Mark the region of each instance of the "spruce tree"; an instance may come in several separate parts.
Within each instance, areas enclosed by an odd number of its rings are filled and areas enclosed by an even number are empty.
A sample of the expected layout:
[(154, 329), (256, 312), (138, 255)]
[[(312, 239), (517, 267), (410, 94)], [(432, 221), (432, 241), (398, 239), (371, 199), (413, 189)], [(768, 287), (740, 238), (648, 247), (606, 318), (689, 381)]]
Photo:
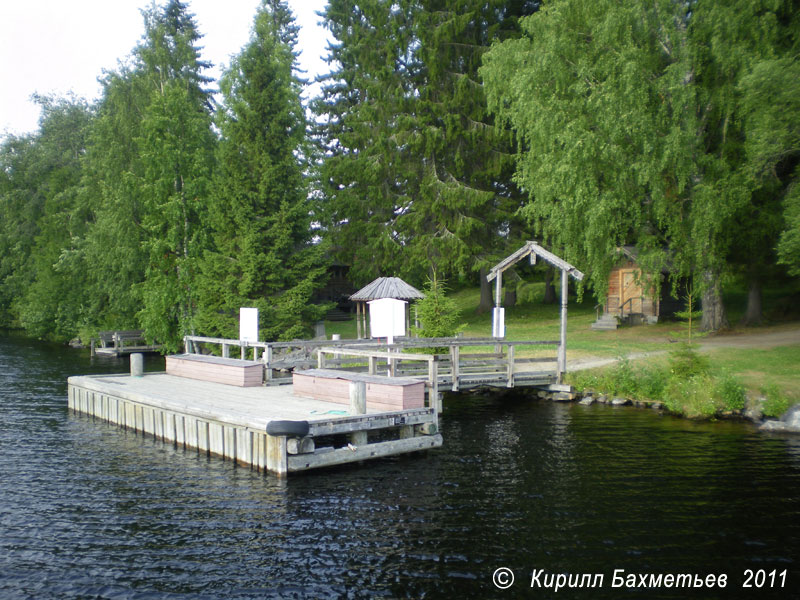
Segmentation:
[(417, 181), (413, 172), (409, 172), (409, 148), (406, 140), (395, 135), (397, 129), (412, 117), (411, 103), (419, 83), (419, 63), (414, 53), (413, 19), (417, 8), (415, 0), (403, 0), (394, 4), (379, 0), (354, 3), (350, 0), (331, 0), (325, 10), (325, 24), (336, 41), (329, 48), (328, 62), (334, 70), (321, 79), (324, 84), (321, 96), (314, 101), (319, 140), (326, 154), (319, 168), (320, 187), (324, 196), (324, 218), (333, 251), (339, 260), (350, 266), (350, 276), (357, 282), (366, 282), (384, 272), (407, 276), (414, 266), (406, 255), (408, 241), (399, 223), (412, 208)]
[(162, 9), (154, 6), (144, 12), (145, 36), (133, 53), (131, 63), (107, 75), (91, 152), (89, 170), (98, 201), (95, 206), (96, 221), (87, 238), (86, 253), (96, 294), (99, 325), (106, 327), (143, 326), (148, 337), (162, 342), (169, 351), (178, 348), (184, 335), (195, 331), (196, 285), (197, 260), (204, 248), (203, 221), (207, 192), (213, 166), (212, 99), (203, 72), (209, 65), (200, 58), (199, 34), (187, 4), (178, 0), (170, 0)]
[(329, 61), (338, 68), (325, 79), (328, 83), (316, 108), (327, 131), (328, 153), (321, 170), (328, 210), (329, 233), (340, 258), (351, 266), (356, 279), (363, 280), (377, 275), (382, 268), (420, 282), (432, 268), (448, 276), (470, 275), (502, 254), (515, 237), (522, 237), (514, 217), (523, 199), (511, 180), (513, 170), (512, 141), (508, 131), (496, 126), (488, 112), (478, 71), (484, 53), (495, 39), (517, 35), (516, 17), (536, 9), (536, 3), (469, 2), (408, 0), (397, 4), (375, 0), (354, 7), (342, 0), (329, 3), (325, 22), (338, 42), (330, 48)]
[(218, 167), (213, 183), (209, 215), (214, 247), (203, 258), (200, 326), (205, 335), (238, 336), (238, 308), (245, 306), (260, 308), (261, 335), (267, 340), (288, 339), (306, 336), (311, 332), (311, 325), (324, 312), (311, 301), (326, 272), (326, 265), (321, 248), (313, 244), (311, 222), (313, 207), (308, 195), (305, 171), (308, 152), (306, 122), (300, 99), (300, 82), (295, 73), (295, 51), (297, 28), (285, 1), (264, 0), (256, 13), (250, 40), (224, 73), (221, 82), (223, 105), (217, 114), (220, 139), (217, 155)]

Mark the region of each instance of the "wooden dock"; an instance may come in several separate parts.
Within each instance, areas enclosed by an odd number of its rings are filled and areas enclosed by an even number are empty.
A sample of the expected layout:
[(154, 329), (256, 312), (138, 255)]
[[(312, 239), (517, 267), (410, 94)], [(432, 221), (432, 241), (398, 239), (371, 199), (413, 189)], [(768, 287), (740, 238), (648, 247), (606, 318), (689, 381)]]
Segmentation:
[(143, 330), (116, 330), (114, 331), (102, 331), (98, 333), (98, 337), (91, 339), (90, 344), (92, 356), (99, 355), (99, 356), (118, 357), (128, 355), (135, 353), (153, 353), (160, 352), (163, 347), (159, 344), (147, 344)]
[(434, 407), (389, 411), (371, 409), (363, 400), (358, 414), (340, 404), (295, 396), (291, 385), (279, 386), (240, 387), (158, 373), (149, 373), (142, 376), (121, 375), (73, 376), (68, 379), (68, 406), (73, 410), (188, 449), (233, 460), (238, 464), (283, 476), (294, 472), (435, 448), (442, 445), (442, 437), (437, 430), (438, 418)]
[[(456, 391), (478, 387), (532, 387), (561, 391), (563, 343), (558, 341), (511, 341), (494, 338), (404, 338), (390, 345), (373, 340), (302, 341), (270, 343), (187, 336), (184, 354), (167, 358), (167, 373), (143, 374), (141, 356), (132, 355), (130, 375), (69, 377), (69, 408), (185, 448), (190, 448), (283, 476), (288, 473), (441, 447), (443, 438), (438, 432), (438, 416), (442, 411), (441, 388)], [(231, 357), (233, 347), (238, 347), (238, 358)], [(559, 355), (547, 350), (556, 346)]]

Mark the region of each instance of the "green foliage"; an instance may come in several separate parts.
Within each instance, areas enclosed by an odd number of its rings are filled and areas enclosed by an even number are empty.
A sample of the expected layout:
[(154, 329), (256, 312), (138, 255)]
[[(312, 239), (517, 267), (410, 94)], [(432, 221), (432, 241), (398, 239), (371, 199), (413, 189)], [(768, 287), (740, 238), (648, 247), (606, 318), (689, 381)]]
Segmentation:
[(262, 339), (270, 340), (306, 337), (311, 333), (311, 325), (324, 314), (325, 307), (313, 305), (313, 295), (324, 281), (327, 263), (321, 245), (312, 243), (311, 217), (317, 210), (308, 197), (308, 187), (303, 173), (307, 166), (306, 122), (300, 99), (300, 84), (293, 72), (297, 29), (284, 2), (264, 1), (256, 14), (250, 41), (233, 61), (220, 82), (225, 108), (218, 113), (217, 120), (221, 138), (217, 150), (218, 168), (214, 178), (208, 217), (212, 242), (201, 261), (199, 283), (200, 309), (198, 325), (207, 335), (237, 337), (239, 308), (244, 306), (259, 307)]
[(720, 408), (720, 404), (713, 392), (714, 388), (713, 381), (709, 376), (700, 374), (687, 378), (680, 378), (674, 377), (670, 379), (664, 391), (664, 404), (670, 411), (682, 414), (690, 418), (707, 418), (713, 416)]
[(545, 5), (539, 12), (521, 20), (524, 37), (496, 44), (485, 57), (481, 73), (486, 84), (489, 106), (501, 120), (512, 126), (521, 140), (515, 179), (529, 193), (529, 201), (521, 211), (538, 233), (563, 250), (563, 256), (586, 271), (599, 294), (604, 294), (617, 246), (637, 241), (644, 259), (657, 264), (663, 228), (671, 228), (675, 237), (683, 234), (679, 223), (671, 215), (696, 171), (692, 159), (696, 143), (692, 90), (683, 83), (691, 67), (686, 49), (685, 30), (675, 26), (686, 21), (686, 6), (666, 0), (650, 3), (583, 0), (566, 0)]
[(571, 374), (570, 380), (577, 388), (591, 388), (597, 392), (662, 402), (669, 411), (692, 418), (710, 418), (722, 411), (740, 411), (744, 408), (746, 399), (744, 385), (727, 371), (714, 375), (705, 356), (698, 355), (691, 347), (685, 346), (671, 355), (669, 363), (663, 366), (658, 364), (636, 366), (621, 358), (613, 367), (597, 372)]
[(765, 397), (762, 407), (763, 415), (770, 417), (779, 417), (789, 409), (790, 405), (790, 401), (781, 390), (777, 384), (772, 383), (765, 386), (760, 390)]
[[(694, 302), (702, 297), (704, 320), (720, 322), (719, 285), (731, 271), (753, 282), (783, 269), (800, 276), (800, 72), (797, 61), (800, 12), (790, 0), (671, 1), (553, 0), (539, 10), (539, 2), (425, 0), (330, 1), (323, 16), (336, 42), (329, 51), (333, 69), (315, 106), (317, 147), (311, 147), (294, 64), (296, 28), (284, 1), (263, 0), (256, 16), (252, 36), (220, 81), (223, 103), (212, 124), (213, 103), (199, 46), (200, 36), (186, 2), (169, 0), (144, 11), (144, 36), (127, 61), (102, 76), (103, 96), (95, 107), (75, 98), (40, 97), (42, 119), (38, 133), (0, 141), (0, 326), (24, 326), (30, 334), (59, 340), (96, 329), (140, 327), (174, 349), (188, 331), (234, 336), (239, 305), (260, 307), (266, 340), (305, 336), (325, 309), (314, 304), (329, 255), (344, 259), (357, 283), (387, 270), (420, 282), (429, 270), (464, 281), (533, 234), (582, 269), (602, 297), (617, 245), (637, 243), (641, 263), (654, 278), (665, 266), (700, 283), (688, 311), (690, 344), (696, 336)], [(648, 374), (627, 365), (607, 380), (654, 398), (668, 385), (657, 369)], [(696, 378), (707, 371), (700, 358), (680, 350), (671, 362), (677, 377)], [(728, 405), (738, 405), (736, 385), (723, 382), (714, 393)], [(538, 287), (518, 286), (519, 302), (534, 300)]]
[(781, 235), (778, 245), (778, 251), (781, 263), (787, 265), (789, 272), (796, 277), (800, 277), (800, 182), (800, 165), (793, 176), (794, 180), (790, 185), (785, 197), (784, 204), (786, 223), (786, 229)]
[(323, 137), (328, 155), (321, 166), (321, 183), (328, 200), (325, 219), (337, 257), (351, 265), (351, 273), (357, 281), (368, 281), (383, 270), (397, 273), (413, 282), (422, 280), (429, 267), (448, 277), (469, 274), (502, 255), (513, 238), (521, 239), (515, 214), (522, 197), (511, 179), (513, 164), (511, 134), (505, 127), (498, 127), (488, 113), (478, 70), (483, 54), (494, 39), (518, 35), (516, 18), (532, 7), (523, 3), (404, 0), (396, 4), (372, 0), (355, 5), (345, 0), (332, 0), (325, 11), (326, 24), (338, 43), (332, 47), (329, 59), (337, 65), (314, 108), (325, 123)]
[[(38, 132), (25, 147), (10, 139), (3, 147), (24, 151), (7, 163), (8, 187), (0, 207), (5, 227), (0, 226), (0, 246), (7, 250), (0, 261), (0, 307), (7, 307), (1, 321), (6, 325), (21, 325), (34, 337), (63, 341), (75, 335), (77, 325), (84, 317), (81, 284), (84, 280), (82, 268), (74, 268), (68, 257), (84, 235), (89, 217), (82, 203), (81, 162), (86, 146), (87, 133), (93, 113), (85, 101), (72, 97), (60, 98), (36, 96), (42, 111)], [(4, 298), (5, 289), (14, 293), (14, 298)], [(18, 200), (29, 204), (21, 212)]]
[(637, 383), (637, 397), (653, 400), (663, 399), (665, 396), (665, 390), (670, 381), (670, 374), (668, 370), (664, 368), (655, 366), (651, 367), (643, 366), (637, 373), (636, 379)]
[(710, 368), (710, 362), (706, 356), (704, 356), (697, 351), (696, 347), (684, 343), (679, 345), (678, 348), (670, 352), (669, 366), (670, 372), (673, 378), (682, 380), (691, 378), (697, 376), (702, 376), (707, 374)]
[[(782, 228), (779, 202), (786, 193), (789, 215), (797, 157), (798, 89), (796, 69), (798, 12), (790, 0), (676, 3), (670, 0), (618, 2), (610, 0), (563, 0), (547, 3), (541, 11), (521, 20), (524, 37), (496, 44), (486, 56), (480, 72), (485, 81), (489, 106), (502, 121), (512, 126), (520, 140), (515, 178), (531, 198), (522, 211), (533, 227), (587, 274), (599, 297), (603, 297), (616, 246), (637, 243), (645, 267), (655, 276), (666, 263), (661, 250), (668, 246), (674, 272), (703, 276), (704, 328), (716, 329), (725, 322), (718, 280), (731, 263), (756, 277), (772, 259), (774, 240)], [(795, 261), (793, 223), (785, 230), (779, 250), (787, 265)]]
[(454, 337), (458, 331), (459, 313), (454, 301), (446, 296), (446, 286), (444, 281), (437, 279), (435, 272), (433, 278), (429, 278), (424, 288), (425, 298), (416, 301), (415, 309), (422, 326), (415, 332), (421, 337)]
[(745, 389), (741, 382), (731, 374), (727, 372), (723, 372), (715, 381), (715, 393), (720, 399), (725, 409), (733, 411), (740, 411), (745, 407), (746, 399)]
[[(692, 345), (693, 337), (700, 337), (705, 333), (696, 332), (697, 322), (703, 314), (703, 310), (695, 310), (696, 304), (696, 288), (691, 283), (688, 290), (684, 297), (686, 305), (685, 310), (674, 312), (676, 317), (686, 322), (686, 339), (684, 341), (690, 346)], [(681, 339), (683, 336), (674, 333), (671, 335), (675, 338)]]
[(611, 381), (613, 381), (613, 393), (620, 395), (633, 397), (639, 392), (639, 382), (637, 376), (629, 360), (621, 356), (612, 368), (610, 373)]

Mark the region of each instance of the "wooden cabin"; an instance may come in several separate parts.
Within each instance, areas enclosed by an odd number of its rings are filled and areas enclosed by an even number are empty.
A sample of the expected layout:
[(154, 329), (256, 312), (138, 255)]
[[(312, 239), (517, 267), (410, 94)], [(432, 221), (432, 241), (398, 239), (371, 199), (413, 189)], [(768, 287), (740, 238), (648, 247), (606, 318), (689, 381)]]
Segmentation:
[(670, 296), (671, 286), (667, 283), (668, 271), (662, 271), (661, 278), (660, 294), (656, 295), (649, 276), (643, 273), (638, 263), (638, 252), (635, 246), (624, 246), (619, 248), (620, 262), (609, 274), (607, 294), (603, 306), (603, 313), (592, 326), (593, 329), (615, 329), (620, 322), (631, 324), (656, 323), (660, 318), (671, 316), (681, 308), (680, 302)]

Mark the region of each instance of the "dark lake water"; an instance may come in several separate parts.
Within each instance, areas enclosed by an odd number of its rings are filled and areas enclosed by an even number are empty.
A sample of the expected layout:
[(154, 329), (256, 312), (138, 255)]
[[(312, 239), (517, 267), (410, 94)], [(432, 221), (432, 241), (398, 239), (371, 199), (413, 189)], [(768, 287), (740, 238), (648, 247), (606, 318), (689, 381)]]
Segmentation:
[[(0, 598), (710, 598), (800, 598), (800, 438), (762, 435), (745, 423), (695, 423), (635, 408), (587, 407), (534, 400), (523, 393), (501, 396), (448, 396), (442, 423), (444, 447), (437, 451), (280, 480), (67, 412), (66, 379), (69, 374), (127, 371), (127, 361), (90, 361), (87, 353), (6, 336), (0, 345)], [(725, 589), (613, 588), (614, 569), (637, 574), (726, 574)], [(592, 589), (543, 589), (540, 585), (559, 575), (604, 574), (602, 585)], [(499, 590), (492, 576), (502, 566), (516, 577), (510, 589)], [(744, 588), (747, 569), (753, 571), (752, 588)]]

